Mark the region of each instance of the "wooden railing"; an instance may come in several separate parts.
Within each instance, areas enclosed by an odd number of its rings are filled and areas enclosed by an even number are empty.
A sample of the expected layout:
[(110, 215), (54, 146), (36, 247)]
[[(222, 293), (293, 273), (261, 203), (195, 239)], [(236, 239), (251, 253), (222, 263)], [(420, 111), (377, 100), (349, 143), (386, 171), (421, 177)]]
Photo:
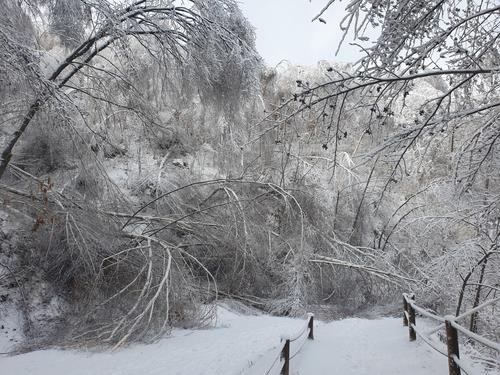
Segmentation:
[[(264, 375), (269, 375), (273, 369), (275, 369), (277, 364), (282, 367), (278, 367), (280, 375), (290, 375), (290, 362), (300, 351), (307, 340), (314, 340), (314, 314), (308, 314), (308, 318), (306, 323), (304, 327), (295, 335), (291, 337), (287, 336), (283, 336), (281, 340), (283, 344), (279, 353), (270, 367)], [(291, 355), (291, 344), (297, 341), (302, 338), (306, 339), (300, 344), (299, 348), (295, 350), (293, 355)], [(305, 338), (305, 334), (307, 334), (307, 338)]]
[[(456, 322), (479, 311), (490, 305), (496, 303), (500, 298), (496, 298), (488, 301), (458, 316), (452, 316), (450, 315), (442, 317), (428, 311), (417, 305), (416, 306), (414, 294), (403, 294), (403, 307), (404, 311), (403, 318), (403, 324), (409, 328), (409, 341), (415, 341), (418, 335), (420, 338), (434, 349), (448, 358), (449, 375), (461, 375), (461, 370), (470, 375), (474, 375), (475, 371), (468, 363), (460, 359), (459, 347), (458, 332), (472, 340), (481, 344), (500, 353), (500, 344), (490, 340), (466, 329)], [(439, 322), (438, 326), (424, 332), (419, 330), (416, 324), (416, 313), (431, 320)], [(446, 348), (441, 348), (442, 345), (429, 337), (443, 328), (445, 328), (446, 336)]]

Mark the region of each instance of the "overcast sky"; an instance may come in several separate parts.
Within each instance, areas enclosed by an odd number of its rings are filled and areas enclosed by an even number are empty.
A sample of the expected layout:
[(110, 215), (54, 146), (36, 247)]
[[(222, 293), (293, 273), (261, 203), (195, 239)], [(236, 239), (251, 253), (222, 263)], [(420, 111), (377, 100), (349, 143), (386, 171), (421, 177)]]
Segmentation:
[(284, 59), (296, 64), (302, 64), (315, 65), (317, 61), (322, 60), (345, 62), (354, 62), (361, 56), (357, 48), (345, 43), (337, 56), (334, 55), (342, 35), (339, 24), (344, 14), (345, 1), (340, 3), (335, 2), (323, 17), (327, 21), (327, 25), (316, 21), (312, 24), (311, 20), (323, 8), (328, 0), (266, 0), (239, 0), (243, 12), (256, 29), (257, 37), (257, 49), (269, 65), (274, 66)]

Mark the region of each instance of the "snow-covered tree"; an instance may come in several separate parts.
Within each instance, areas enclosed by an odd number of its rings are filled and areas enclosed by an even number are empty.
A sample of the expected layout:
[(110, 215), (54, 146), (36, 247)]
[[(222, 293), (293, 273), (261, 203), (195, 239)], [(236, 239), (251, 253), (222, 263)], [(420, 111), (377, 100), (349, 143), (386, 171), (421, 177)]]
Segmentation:
[[(343, 36), (340, 48), (344, 48), (348, 39), (352, 38), (351, 48), (359, 48), (364, 55), (351, 72), (325, 68), (325, 81), (315, 85), (300, 85), (298, 92), (286, 105), (294, 105), (296, 114), (313, 110), (335, 119), (328, 125), (337, 134), (354, 131), (358, 146), (354, 171), (367, 164), (377, 166), (377, 183), (372, 183), (376, 198), (372, 200), (374, 217), (388, 210), (386, 225), (376, 226), (375, 245), (384, 249), (395, 248), (404, 256), (410, 248), (420, 265), (416, 274), (430, 267), (419, 276), (436, 287), (445, 273), (451, 282), (438, 288), (449, 297), (453, 295), (459, 299), (457, 311), (463, 308), (464, 294), (469, 296), (468, 302), (475, 307), (483, 296), (494, 293), (500, 276), (496, 267), (500, 242), (500, 174), (499, 140), (500, 136), (500, 45), (498, 38), (500, 26), (500, 6), (497, 1), (411, 0), (354, 0), (347, 3), (340, 27)], [(327, 24), (329, 11), (335, 0), (330, 0), (313, 20)], [(354, 112), (366, 114), (359, 125), (346, 124), (344, 118)], [(337, 153), (342, 151), (335, 136), (331, 145)], [(443, 264), (453, 264), (452, 269), (443, 270)]]
[[(68, 90), (125, 109), (141, 112), (142, 116), (148, 117), (143, 108), (132, 108), (121, 102), (116, 102), (110, 97), (116, 97), (116, 92), (110, 93), (105, 84), (98, 87), (98, 92), (93, 92), (86, 84), (96, 77), (101, 84), (104, 79), (119, 81), (123, 90), (141, 100), (141, 92), (135, 89), (127, 71), (123, 71), (109, 60), (110, 54), (128, 63), (131, 68), (138, 54), (145, 54), (158, 61), (167, 57), (182, 62), (193, 58), (204, 68), (195, 71), (198, 79), (211, 86), (220, 85), (220, 56), (226, 54), (234, 60), (249, 61), (254, 53), (249, 42), (228, 27), (229, 23), (240, 22), (236, 19), (243, 16), (235, 13), (236, 5), (232, 0), (178, 2), (173, 0), (143, 0), (114, 2), (105, 0), (90, 1), (37, 1), (17, 2), (1, 1), (5, 10), (2, 15), (0, 29), (5, 60), (9, 64), (3, 66), (0, 74), (10, 80), (19, 78), (25, 80), (33, 90), (22, 98), (23, 103), (17, 106), (15, 116), (7, 117), (7, 134), (0, 161), (0, 179), (4, 174), (11, 159), (14, 147), (40, 111), (50, 105), (58, 105), (65, 101), (74, 106), (75, 100), (68, 96)], [(70, 49), (63, 58), (45, 66), (35, 63), (42, 58), (38, 42), (44, 34), (43, 24), (48, 12), (49, 27), (48, 32)], [(207, 45), (211, 46), (211, 54), (198, 53)], [(230, 81), (233, 86), (243, 77), (234, 76)], [(236, 27), (240, 34), (250, 28)], [(210, 60), (218, 52), (219, 58)]]
[[(25, 238), (16, 243), (15, 271), (23, 275), (34, 264), (29, 280), (39, 277), (58, 290), (68, 304), (67, 318), (79, 320), (82, 334), (97, 337), (111, 343), (122, 344), (134, 338), (165, 332), (176, 322), (185, 321), (195, 325), (208, 321), (213, 310), (200, 308), (199, 304), (212, 299), (214, 277), (203, 253), (196, 254), (197, 245), (186, 245), (187, 232), (161, 228), (165, 222), (153, 220), (155, 228), (151, 234), (145, 227), (137, 233), (136, 205), (157, 198), (174, 184), (189, 185), (182, 173), (185, 164), (181, 161), (167, 180), (162, 178), (167, 158), (185, 154), (186, 141), (182, 137), (183, 125), (196, 126), (199, 112), (214, 103), (199, 104), (202, 95), (220, 95), (224, 104), (229, 103), (228, 115), (238, 111), (239, 100), (258, 88), (259, 58), (254, 51), (253, 31), (232, 0), (208, 1), (135, 0), (125, 1), (91, 0), (36, 0), (18, 1), (1, 0), (0, 5), (0, 101), (0, 174), (4, 209), (14, 215)], [(209, 201), (210, 197), (195, 193), (172, 201), (165, 197), (153, 207), (159, 216), (172, 218), (182, 212), (186, 219), (200, 212), (191, 210), (193, 201)], [(119, 172), (134, 181), (125, 197), (126, 184), (118, 185), (107, 172), (115, 172), (106, 162), (121, 157), (127, 158), (126, 165), (134, 156), (134, 173)], [(216, 238), (225, 238), (230, 229), (216, 234), (203, 225), (196, 233), (200, 239), (206, 234), (209, 243)], [(27, 335), (36, 335), (44, 330), (32, 323), (26, 310)], [(153, 162), (159, 154), (161, 161), (157, 165)], [(173, 99), (178, 88), (183, 94)], [(150, 169), (142, 171), (143, 162)], [(20, 200), (10, 200), (11, 193)]]

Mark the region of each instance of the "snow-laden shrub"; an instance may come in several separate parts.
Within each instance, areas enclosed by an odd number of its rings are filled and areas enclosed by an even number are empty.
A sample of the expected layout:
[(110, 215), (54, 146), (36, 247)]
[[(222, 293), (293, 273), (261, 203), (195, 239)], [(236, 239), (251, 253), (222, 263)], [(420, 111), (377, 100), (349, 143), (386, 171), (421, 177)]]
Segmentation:
[(59, 325), (54, 329), (55, 336), (45, 338), (46, 342), (61, 344), (73, 342), (98, 343), (121, 345), (131, 340), (150, 339), (169, 330), (172, 325), (197, 326), (206, 321), (211, 314), (210, 310), (202, 309), (199, 304), (212, 298), (200, 285), (189, 270), (192, 266), (186, 264), (182, 251), (165, 241), (155, 238), (142, 241), (144, 237), (124, 234), (120, 230), (120, 223), (111, 213), (106, 214), (99, 209), (80, 208), (75, 199), (69, 202), (46, 186), (33, 198), (39, 203), (32, 206), (36, 211), (37, 221), (28, 236), (29, 240), (24, 246), (23, 268), (42, 270), (41, 278), (48, 283), (66, 306)]

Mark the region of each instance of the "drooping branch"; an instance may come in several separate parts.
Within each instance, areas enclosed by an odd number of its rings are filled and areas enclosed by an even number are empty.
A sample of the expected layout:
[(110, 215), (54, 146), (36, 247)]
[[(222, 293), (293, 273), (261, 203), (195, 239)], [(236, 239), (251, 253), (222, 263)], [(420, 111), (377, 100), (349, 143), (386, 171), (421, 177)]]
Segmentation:
[[(146, 1), (140, 0), (122, 10), (118, 10), (112, 15), (104, 14), (108, 18), (99, 29), (71, 53), (54, 71), (44, 82), (45, 88), (39, 95), (23, 117), (20, 125), (8, 141), (0, 156), (0, 180), (11, 160), (14, 148), (39, 111), (43, 108), (46, 103), (53, 99), (58, 90), (65, 87), (71, 79), (85, 67), (91, 64), (94, 59), (116, 42), (124, 38), (131, 37), (140, 38), (146, 41), (148, 37), (163, 38), (171, 41), (171, 45), (181, 48), (191, 40), (190, 34), (198, 32), (203, 33), (206, 29), (218, 27), (217, 23), (208, 21), (196, 13), (194, 8), (176, 7), (167, 2), (167, 6), (148, 6)], [(165, 52), (173, 54), (173, 50), (164, 46)]]

